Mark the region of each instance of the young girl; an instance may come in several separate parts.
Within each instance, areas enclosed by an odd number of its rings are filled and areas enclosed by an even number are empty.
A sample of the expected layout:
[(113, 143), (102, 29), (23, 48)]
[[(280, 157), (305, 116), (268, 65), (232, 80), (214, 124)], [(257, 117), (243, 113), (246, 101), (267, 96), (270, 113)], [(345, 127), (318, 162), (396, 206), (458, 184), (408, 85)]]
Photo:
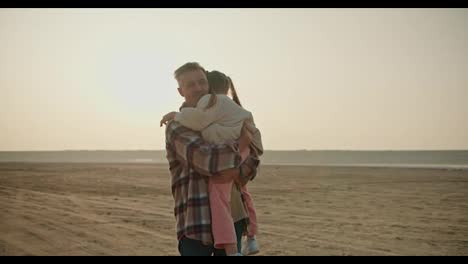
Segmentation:
[[(241, 153), (242, 160), (245, 160), (250, 153), (251, 149), (256, 152), (257, 156), (263, 155), (263, 149), (260, 132), (255, 126), (252, 114), (242, 107), (231, 79), (223, 73), (216, 71), (207, 72), (207, 77), (210, 89), (210, 93), (202, 97), (198, 102), (196, 108), (184, 108), (179, 112), (172, 112), (165, 115), (161, 121), (161, 125), (166, 123), (171, 120), (179, 122), (184, 126), (197, 131), (201, 131), (202, 136), (207, 142), (215, 144), (222, 144), (235, 141), (240, 137), (242, 127), (245, 121), (246, 128), (252, 135), (252, 143), (253, 147)], [(212, 216), (212, 227), (215, 248), (224, 248), (227, 255), (235, 255), (238, 251), (236, 246), (237, 241), (230, 209), (230, 197), (233, 180), (224, 183), (216, 182), (213, 180), (209, 180), (209, 187), (210, 201)], [(256, 214), (251, 197), (245, 185), (240, 187), (249, 216), (250, 221), (247, 233), (247, 240), (241, 252), (245, 255), (251, 255), (259, 252), (255, 236), (257, 232), (257, 223)], [(227, 96), (229, 90), (231, 90), (232, 99)]]

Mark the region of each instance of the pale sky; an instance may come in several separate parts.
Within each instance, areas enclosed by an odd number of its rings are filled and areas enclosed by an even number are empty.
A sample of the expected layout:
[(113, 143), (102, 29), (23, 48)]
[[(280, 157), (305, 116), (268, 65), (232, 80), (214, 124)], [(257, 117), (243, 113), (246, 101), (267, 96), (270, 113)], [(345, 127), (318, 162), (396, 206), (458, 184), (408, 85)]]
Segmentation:
[(210, 9), (0, 9), (0, 150), (145, 149), (164, 149), (164, 128), (158, 127), (161, 116), (168, 112), (177, 110), (183, 99), (178, 93), (173, 71), (186, 62), (197, 61), (208, 70), (219, 70), (231, 76), (244, 107), (253, 113), (257, 126), (261, 130), (265, 149), (270, 150), (316, 149), (359, 150), (468, 149), (468, 9)]

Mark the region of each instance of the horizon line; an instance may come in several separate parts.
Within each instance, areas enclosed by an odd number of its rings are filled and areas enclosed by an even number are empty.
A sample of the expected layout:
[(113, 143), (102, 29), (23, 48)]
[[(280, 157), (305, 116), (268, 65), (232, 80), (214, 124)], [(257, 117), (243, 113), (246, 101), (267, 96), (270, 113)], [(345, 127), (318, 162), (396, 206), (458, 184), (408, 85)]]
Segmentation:
[[(267, 149), (263, 152), (272, 151), (468, 151), (468, 149)], [(119, 151), (167, 151), (164, 149), (65, 149), (59, 150), (54, 150), (0, 150), (0, 152), (67, 152), (90, 151), (106, 151), (110, 152)]]

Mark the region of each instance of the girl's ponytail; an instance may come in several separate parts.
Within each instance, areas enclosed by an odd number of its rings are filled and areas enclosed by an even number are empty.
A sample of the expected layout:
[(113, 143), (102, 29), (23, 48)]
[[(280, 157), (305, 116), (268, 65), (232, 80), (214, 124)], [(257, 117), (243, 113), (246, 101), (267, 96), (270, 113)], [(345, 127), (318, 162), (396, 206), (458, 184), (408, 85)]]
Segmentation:
[(236, 91), (231, 78), (230, 77), (226, 77), (228, 78), (229, 86), (230, 84), (231, 94), (233, 98), (233, 102), (234, 101), (240, 106), (242, 106), (239, 99)]

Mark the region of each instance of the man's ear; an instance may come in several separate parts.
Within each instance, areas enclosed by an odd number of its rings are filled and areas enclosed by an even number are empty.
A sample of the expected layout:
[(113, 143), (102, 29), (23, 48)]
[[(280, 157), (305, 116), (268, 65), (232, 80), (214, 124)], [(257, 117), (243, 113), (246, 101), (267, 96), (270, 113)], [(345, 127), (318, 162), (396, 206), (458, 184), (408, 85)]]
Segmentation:
[(179, 88), (181, 87), (177, 88), (179, 93), (183, 98), (184, 96), (184, 95), (181, 88)]

